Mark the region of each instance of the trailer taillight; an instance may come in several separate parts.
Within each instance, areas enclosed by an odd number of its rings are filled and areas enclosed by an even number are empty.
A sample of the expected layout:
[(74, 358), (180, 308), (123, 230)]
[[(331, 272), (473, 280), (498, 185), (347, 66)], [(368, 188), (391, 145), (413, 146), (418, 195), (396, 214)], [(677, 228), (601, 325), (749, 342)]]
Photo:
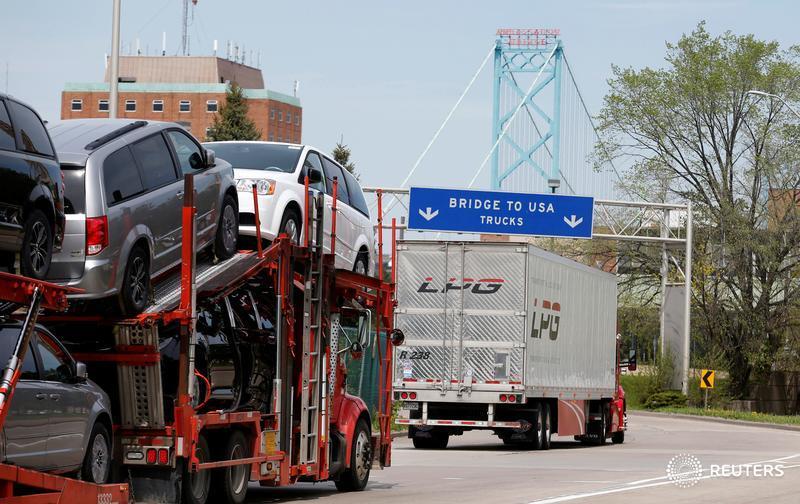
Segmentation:
[(146, 451), (146, 460), (147, 464), (155, 464), (156, 462), (157, 450), (153, 448), (151, 448)]
[(411, 392), (409, 393), (409, 397), (411, 400), (415, 400), (417, 397), (417, 393), (415, 392)]
[(506, 402), (508, 398), (506, 394), (500, 394), (499, 398), (500, 402)]
[(169, 454), (168, 449), (164, 448), (158, 450), (158, 463), (161, 465), (167, 465), (169, 461)]
[(508, 402), (513, 403), (517, 402), (516, 401), (516, 396), (514, 395), (508, 395)]
[(400, 394), (401, 399), (405, 400), (408, 399), (409, 396), (407, 392), (406, 393), (405, 391)]

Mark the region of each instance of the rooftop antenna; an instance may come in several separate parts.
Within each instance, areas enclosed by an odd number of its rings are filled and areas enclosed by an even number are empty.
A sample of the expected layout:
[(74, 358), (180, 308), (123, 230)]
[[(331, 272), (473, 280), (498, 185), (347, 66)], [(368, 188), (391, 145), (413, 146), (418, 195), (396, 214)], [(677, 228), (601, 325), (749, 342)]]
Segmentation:
[(256, 67), (260, 69), (261, 67), (261, 50), (258, 50), (257, 55), (257, 63)]
[(135, 40), (136, 51), (136, 55), (139, 56), (142, 54), (141, 48), (140, 45), (140, 40), (141, 39), (137, 38)]
[(226, 59), (229, 60), (230, 60), (231, 56), (231, 41), (229, 40), (227, 40), (226, 45)]
[(215, 39), (213, 42), (213, 54), (216, 58), (217, 54), (218, 46), (218, 41)]
[(162, 48), (161, 55), (164, 56), (166, 55), (166, 32), (162, 32)]
[(241, 48), (242, 52), (241, 57), (241, 62), (242, 64), (246, 64), (246, 55), (247, 55), (246, 51), (245, 46), (243, 43)]
[(300, 81), (295, 79), (293, 89), (294, 97), (297, 97), (298, 92), (300, 83)]
[[(181, 51), (183, 56), (188, 56), (190, 52), (190, 40), (188, 28), (189, 22), (189, 0), (182, 0), (182, 32)], [(196, 6), (198, 0), (191, 0), (192, 6)]]
[(233, 61), (238, 62), (239, 56), (239, 49), (238, 45), (234, 40), (233, 45)]

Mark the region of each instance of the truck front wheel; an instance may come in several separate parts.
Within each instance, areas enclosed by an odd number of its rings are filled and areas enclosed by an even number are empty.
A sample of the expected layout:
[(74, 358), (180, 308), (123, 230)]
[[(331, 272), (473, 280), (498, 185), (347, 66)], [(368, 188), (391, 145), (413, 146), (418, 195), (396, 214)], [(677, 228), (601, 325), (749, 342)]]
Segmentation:
[[(187, 504), (205, 504), (209, 498), (211, 472), (207, 470), (192, 472), (189, 461), (186, 461), (183, 483), (183, 501)], [(198, 437), (195, 453), (199, 463), (209, 462), (210, 458), (210, 452), (204, 435), (200, 434)]]
[(372, 461), (372, 450), (369, 427), (365, 419), (360, 419), (357, 424), (353, 434), (350, 461), (350, 465), (342, 474), (339, 480), (334, 483), (339, 491), (358, 491), (362, 490), (366, 487), (369, 477)]

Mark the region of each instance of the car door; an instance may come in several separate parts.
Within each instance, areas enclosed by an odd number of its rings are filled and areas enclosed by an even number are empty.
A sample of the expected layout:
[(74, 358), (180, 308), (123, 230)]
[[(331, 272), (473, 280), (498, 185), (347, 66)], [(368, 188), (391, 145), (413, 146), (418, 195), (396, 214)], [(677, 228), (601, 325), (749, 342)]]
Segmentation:
[[(39, 371), (35, 352), (29, 344), (21, 371), (20, 378), (11, 401), (8, 415), (5, 421), (3, 432), (5, 448), (5, 460), (16, 465), (33, 468), (45, 468), (47, 459), (46, 446), (50, 411), (47, 385), (40, 381)], [(12, 346), (19, 332), (18, 325), (13, 332), (5, 327), (0, 335), (3, 339), (1, 343), (7, 351), (2, 355), (10, 356)]]
[(325, 178), (320, 154), (314, 151), (309, 151), (306, 155), (300, 174), (299, 181), (303, 181), (309, 170), (313, 168), (323, 174), (322, 180), (315, 184), (310, 184), (310, 188), (316, 192), (325, 194), (324, 217), (324, 233), (323, 248), (325, 252), (330, 252), (331, 214), (332, 199), (329, 193), (333, 189), (327, 188), (327, 182)]
[(143, 221), (151, 231), (153, 242), (153, 262), (150, 269), (155, 274), (180, 261), (180, 253), (182, 220), (183, 182), (179, 181), (171, 153), (165, 139), (160, 132), (131, 144), (131, 151), (139, 168), (147, 194), (137, 199), (137, 212), (146, 217)]
[(34, 185), (30, 166), (24, 153), (17, 151), (14, 129), (4, 100), (0, 100), (0, 180), (5, 181), (0, 186), (0, 248), (7, 250), (14, 250), (18, 248), (22, 233), (23, 218), (22, 213), (23, 207)]
[(75, 363), (63, 348), (49, 333), (37, 331), (35, 344), (40, 358), (42, 384), (46, 387), (49, 416), (48, 438), (46, 444), (47, 458), (46, 469), (69, 469), (79, 467), (82, 462), (86, 443), (86, 437), (89, 430), (90, 398), (84, 389), (86, 385), (75, 381)]
[(368, 275), (370, 271), (370, 263), (375, 260), (373, 252), (374, 233), (371, 220), (369, 216), (369, 208), (360, 186), (355, 177), (346, 170), (342, 170), (347, 183), (349, 202), (345, 210), (348, 214), (348, 220), (352, 223), (353, 229), (352, 245), (353, 255), (353, 261), (357, 260), (358, 253), (362, 246), (367, 246), (368, 260), (366, 266)]
[(336, 267), (346, 269), (352, 269), (355, 259), (353, 252), (354, 228), (350, 213), (347, 209), (349, 203), (349, 199), (346, 182), (340, 166), (326, 157), (323, 157), (323, 162), (328, 194), (332, 195), (333, 179), (336, 178), (338, 182), (337, 193), (337, 202), (336, 253)]
[(219, 212), (221, 180), (221, 175), (218, 171), (207, 168), (202, 148), (183, 130), (167, 130), (166, 134), (169, 139), (180, 170), (181, 179), (184, 175), (191, 174), (195, 175), (194, 184), (196, 195), (198, 248), (210, 243), (213, 239), (219, 219)]

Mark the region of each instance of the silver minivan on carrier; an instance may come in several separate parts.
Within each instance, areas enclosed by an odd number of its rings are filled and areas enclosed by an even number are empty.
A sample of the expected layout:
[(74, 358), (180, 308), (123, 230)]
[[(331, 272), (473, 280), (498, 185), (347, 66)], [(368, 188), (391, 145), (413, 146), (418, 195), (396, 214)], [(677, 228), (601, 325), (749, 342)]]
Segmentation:
[(51, 127), (50, 133), (58, 153), (65, 182), (65, 234), (61, 252), (53, 257), (48, 277), (53, 281), (82, 289), (84, 293), (69, 296), (74, 299), (90, 300), (117, 296), (122, 313), (132, 315), (141, 312), (149, 303), (151, 280), (179, 264), (181, 259), (181, 211), (184, 189), (183, 175), (193, 174), (197, 209), (197, 251), (211, 245), (218, 260), (227, 259), (237, 251), (238, 223), (237, 193), (231, 165), (215, 158), (213, 151), (205, 149), (188, 133), (176, 123), (114, 119), (66, 120)]

